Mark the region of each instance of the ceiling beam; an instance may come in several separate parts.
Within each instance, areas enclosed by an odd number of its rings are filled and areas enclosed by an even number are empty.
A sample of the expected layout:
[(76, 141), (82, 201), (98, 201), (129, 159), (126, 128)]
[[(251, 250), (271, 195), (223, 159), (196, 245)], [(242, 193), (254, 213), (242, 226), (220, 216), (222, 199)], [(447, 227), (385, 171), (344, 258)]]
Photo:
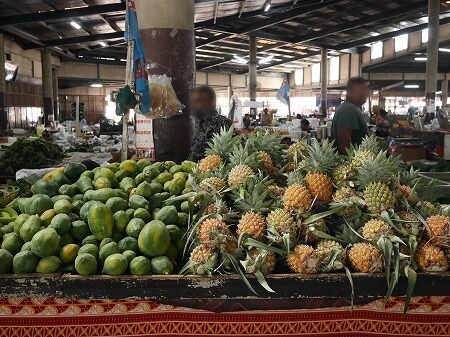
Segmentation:
[(221, 35), (217, 35), (207, 39), (201, 40), (196, 43), (196, 48), (200, 47), (216, 42), (230, 37), (234, 35), (235, 34), (223, 33)]
[(32, 13), (10, 16), (2, 17), (0, 22), (0, 26), (5, 26), (21, 24), (34, 22), (56, 20), (102, 14), (113, 12), (120, 12), (125, 11), (125, 3), (114, 3), (112, 4), (92, 6), (71, 9), (50, 11), (46, 12)]
[[(113, 32), (115, 33), (110, 33), (90, 35), (74, 37), (60, 39), (43, 41), (42, 42), (46, 47), (72, 45), (83, 43), (98, 41), (104, 41), (113, 39), (124, 38), (123, 32)], [(33, 48), (25, 48), (28, 49), (35, 49)]]
[(228, 56), (218, 61), (211, 62), (203, 65), (199, 65), (197, 68), (197, 70), (203, 70), (217, 66), (221, 65), (222, 64), (226, 63), (232, 60), (233, 58), (232, 56)]
[(387, 12), (383, 12), (373, 15), (352, 21), (348, 21), (347, 23), (333, 27), (331, 27), (310, 33), (302, 35), (294, 39), (290, 42), (297, 44), (301, 44), (309, 41), (352, 29), (372, 23), (379, 21), (390, 19), (412, 12), (419, 10), (426, 10), (428, 1), (424, 0), (412, 5), (403, 6)]
[[(338, 50), (342, 50), (362, 46), (371, 43), (381, 41), (395, 37), (399, 35), (406, 34), (422, 30), (428, 27), (428, 23), (425, 23), (413, 26), (412, 26), (399, 30), (381, 34), (380, 35), (362, 39), (342, 44), (332, 47), (332, 49)], [(439, 25), (450, 24), (450, 17), (439, 19)]]
[(277, 66), (285, 64), (290, 62), (299, 60), (315, 56), (320, 55), (320, 51), (318, 52), (314, 52), (308, 52), (304, 54), (300, 55), (298, 55), (289, 59), (284, 60), (269, 64), (261, 66), (258, 67), (258, 70), (266, 69), (268, 68)]

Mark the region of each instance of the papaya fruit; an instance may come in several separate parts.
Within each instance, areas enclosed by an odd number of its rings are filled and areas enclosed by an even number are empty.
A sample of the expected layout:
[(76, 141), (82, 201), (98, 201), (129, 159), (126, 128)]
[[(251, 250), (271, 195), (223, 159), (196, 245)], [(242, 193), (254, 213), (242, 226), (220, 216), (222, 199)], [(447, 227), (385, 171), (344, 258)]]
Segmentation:
[(95, 203), (90, 208), (88, 214), (88, 224), (91, 231), (93, 235), (97, 240), (101, 240), (112, 235), (114, 227), (114, 219), (112, 211), (107, 206), (100, 203)]

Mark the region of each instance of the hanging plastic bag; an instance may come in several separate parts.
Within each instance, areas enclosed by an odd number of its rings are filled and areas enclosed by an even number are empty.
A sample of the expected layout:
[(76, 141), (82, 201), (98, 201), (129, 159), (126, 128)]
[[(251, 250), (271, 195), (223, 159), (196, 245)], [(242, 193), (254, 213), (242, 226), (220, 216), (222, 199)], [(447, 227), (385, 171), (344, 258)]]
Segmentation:
[(185, 107), (178, 99), (174, 89), (171, 82), (171, 78), (170, 78), (165, 75), (152, 75), (149, 79), (152, 104), (152, 109), (145, 115), (150, 118), (169, 118), (175, 115), (180, 114)]

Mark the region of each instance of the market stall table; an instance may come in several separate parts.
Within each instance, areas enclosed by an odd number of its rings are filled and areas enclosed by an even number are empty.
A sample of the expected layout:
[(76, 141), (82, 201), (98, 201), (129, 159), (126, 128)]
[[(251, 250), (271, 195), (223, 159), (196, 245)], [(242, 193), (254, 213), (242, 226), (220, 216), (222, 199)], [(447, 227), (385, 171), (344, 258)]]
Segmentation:
[[(448, 336), (450, 332), (450, 292), (449, 273), (429, 274), (419, 274), (413, 300), (407, 314), (402, 316), (404, 301), (401, 297), (394, 297), (385, 304), (382, 298), (386, 290), (385, 275), (355, 274), (353, 278), (355, 290), (355, 308), (350, 307), (351, 288), (345, 274), (308, 275), (272, 275), (267, 279), (276, 292), (270, 293), (260, 290), (261, 298), (253, 295), (237, 276), (209, 277), (194, 276), (184, 277), (174, 276), (120, 277), (116, 278), (104, 276), (81, 277), (68, 274), (42, 275), (5, 275), (0, 278), (0, 337), (25, 336), (184, 336), (270, 336), (374, 336), (391, 335), (404, 336)], [(398, 289), (406, 287), (406, 279), (401, 279)]]

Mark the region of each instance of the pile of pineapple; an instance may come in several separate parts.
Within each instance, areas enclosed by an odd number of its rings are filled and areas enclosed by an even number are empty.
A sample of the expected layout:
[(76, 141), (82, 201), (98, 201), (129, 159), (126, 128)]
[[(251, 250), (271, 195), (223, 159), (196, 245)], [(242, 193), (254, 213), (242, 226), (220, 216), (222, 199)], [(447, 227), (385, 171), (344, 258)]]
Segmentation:
[(376, 137), (367, 137), (359, 147), (349, 149), (348, 156), (338, 156), (332, 142), (314, 140), (311, 145), (301, 141), (288, 147), (283, 144), (279, 136), (262, 132), (251, 134), (245, 139), (230, 129), (214, 136), (204, 157), (189, 180), (190, 187), (196, 196), (192, 203), (199, 209), (189, 228), (186, 252), (190, 257), (182, 273), (207, 274), (236, 272), (245, 278), (245, 274), (254, 274), (263, 287), (271, 291), (263, 275), (289, 271), (306, 274), (339, 271), (371, 273), (388, 272), (388, 283), (396, 285), (399, 273), (412, 278), (417, 270), (437, 272), (448, 270), (450, 235), (450, 217), (443, 213), (443, 208), (433, 200), (432, 183), (424, 184), (416, 171), (402, 168), (398, 159), (380, 151)]

